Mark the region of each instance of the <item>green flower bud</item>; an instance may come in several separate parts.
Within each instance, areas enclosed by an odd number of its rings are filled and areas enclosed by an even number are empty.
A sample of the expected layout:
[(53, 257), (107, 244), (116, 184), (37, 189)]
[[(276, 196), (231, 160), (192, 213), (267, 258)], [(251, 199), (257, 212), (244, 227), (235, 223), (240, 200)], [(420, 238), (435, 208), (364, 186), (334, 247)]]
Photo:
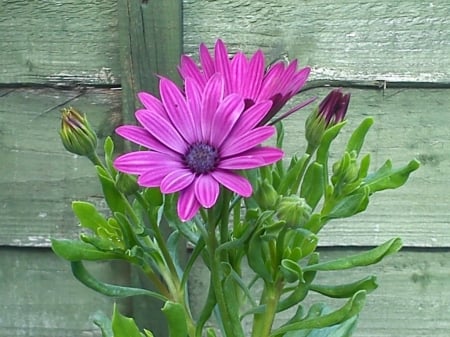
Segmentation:
[(133, 176), (119, 172), (117, 175), (116, 182), (116, 186), (117, 190), (125, 195), (132, 195), (139, 190), (139, 185), (137, 184), (137, 180), (135, 176)]
[(338, 161), (333, 164), (333, 174), (331, 179), (334, 185), (337, 185), (338, 183), (345, 184), (349, 184), (354, 182), (359, 179), (359, 167), (356, 156), (356, 152), (352, 151), (351, 153), (346, 152), (342, 158)]
[(277, 215), (280, 220), (284, 220), (289, 227), (302, 227), (309, 219), (311, 215), (312, 211), (311, 207), (306, 203), (305, 199), (295, 195), (284, 197), (280, 200), (279, 206), (277, 211)]
[(97, 143), (97, 137), (95, 132), (90, 125), (84, 114), (82, 114), (73, 108), (69, 107), (62, 110), (61, 128), (59, 133), (63, 144), (67, 151), (82, 156), (90, 156), (96, 151)]
[(264, 180), (260, 185), (259, 183), (259, 187), (257, 190), (254, 194), (254, 197), (261, 208), (263, 210), (271, 210), (275, 209), (278, 199), (279, 196), (277, 192), (271, 184), (266, 180)]

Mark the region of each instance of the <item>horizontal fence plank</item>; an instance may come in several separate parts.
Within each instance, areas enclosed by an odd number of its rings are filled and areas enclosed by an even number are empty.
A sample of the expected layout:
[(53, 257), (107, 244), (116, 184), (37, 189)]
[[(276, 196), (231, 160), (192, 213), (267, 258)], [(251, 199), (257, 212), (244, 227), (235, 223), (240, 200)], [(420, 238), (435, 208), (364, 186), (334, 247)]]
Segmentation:
[[(71, 273), (69, 263), (60, 259), (49, 250), (45, 249), (32, 249), (1, 247), (0, 252), (0, 295), (2, 299), (0, 307), (0, 336), (8, 336), (23, 337), (27, 336), (40, 337), (60, 337), (101, 336), (101, 330), (93, 324), (93, 320), (101, 311), (109, 317), (112, 313), (113, 299), (96, 293), (78, 282)], [(99, 263), (91, 263), (87, 266), (92, 274), (98, 276), (105, 282), (127, 283), (126, 273), (121, 273), (121, 266), (118, 262), (110, 263), (103, 262)], [(127, 301), (120, 301), (119, 308), (123, 314), (127, 314), (128, 306)]]
[(120, 91), (108, 90), (65, 91), (50, 89), (18, 89), (11, 91), (3, 90), (4, 95), (0, 97), (0, 155), (3, 163), (0, 167), (0, 245), (49, 246), (51, 237), (72, 237), (77, 235), (78, 228), (70, 206), (72, 200), (87, 200), (102, 205), (101, 189), (95, 177), (94, 168), (87, 159), (68, 153), (61, 144), (58, 133), (60, 125), (60, 109), (64, 106), (73, 106), (88, 114), (90, 120), (101, 140), (113, 132), (113, 125), (120, 116)]
[(450, 83), (450, 15), (447, 1), (420, 2), (413, 0), (389, 1), (391, 0), (371, 1), (348, 0), (336, 2), (321, 0), (296, 1), (284, 0), (276, 1), (246, 0), (236, 1), (232, 0), (216, 1), (184, 0), (184, 26), (185, 52), (196, 55), (199, 42), (206, 42), (210, 47), (216, 38), (223, 38), (233, 53), (238, 48), (250, 53), (261, 47), (271, 60), (279, 57), (298, 58), (303, 65), (309, 65), (313, 67), (312, 78), (317, 79), (348, 80), (376, 80), (418, 82)]
[[(450, 140), (447, 125), (448, 116), (442, 111), (448, 111), (450, 106), (450, 91), (443, 89), (407, 89), (373, 90), (351, 89), (352, 95), (348, 117), (348, 123), (334, 147), (332, 160), (336, 159), (351, 130), (367, 115), (375, 116), (375, 123), (367, 138), (363, 153), (371, 153), (373, 169), (382, 165), (385, 159), (392, 158), (395, 166), (402, 166), (415, 157), (422, 161), (422, 167), (411, 178), (406, 185), (398, 190), (381, 192), (373, 196), (368, 211), (349, 220), (334, 220), (324, 228), (320, 243), (324, 246), (364, 246), (378, 244), (394, 236), (401, 236), (406, 246), (419, 247), (450, 247), (448, 199), (448, 182), (446, 178), (450, 171), (450, 161), (446, 151)], [(67, 154), (60, 143), (57, 131), (59, 124), (59, 109), (50, 109), (76, 95), (73, 91), (39, 90), (16, 90), (0, 97), (0, 141), (2, 145), (0, 152), (5, 164), (0, 167), (0, 186), (3, 192), (0, 196), (0, 244), (13, 245), (49, 246), (49, 237), (75, 237), (79, 231), (69, 205), (73, 199), (89, 200), (101, 205), (101, 193), (91, 165), (87, 160)], [(120, 109), (120, 95), (118, 91), (102, 90), (91, 90), (69, 103), (87, 113), (102, 137), (113, 132), (110, 120)], [(304, 121), (310, 109), (293, 114), (285, 123), (286, 131), (285, 149), (289, 155), (304, 149), (305, 143), (302, 139)], [(329, 89), (313, 89), (300, 94), (297, 101), (313, 96), (324, 97)]]
[(0, 6), (0, 29), (1, 33), (0, 44), (0, 83), (32, 83), (58, 85), (67, 85), (81, 83), (111, 85), (120, 83), (120, 68), (119, 59), (117, 1), (73, 1), (65, 0), (56, 2), (50, 1), (8, 1), (2, 0)]
[[(352, 337), (385, 337), (398, 336), (421, 337), (447, 337), (450, 330), (450, 284), (447, 280), (450, 276), (450, 252), (430, 251), (422, 250), (420, 251), (403, 251), (387, 258), (379, 264), (368, 267), (336, 272), (319, 272), (315, 281), (319, 284), (335, 285), (349, 283), (363, 278), (370, 275), (376, 275), (379, 286), (373, 293), (368, 294), (366, 303), (361, 313), (356, 330)], [(198, 262), (191, 272), (192, 278), (190, 284), (190, 298), (194, 307), (193, 314), (197, 316), (207, 294), (205, 290), (208, 286), (209, 275), (207, 269)], [(360, 252), (360, 250), (342, 249), (320, 249), (321, 262), (339, 258)], [(333, 307), (338, 308), (344, 304), (346, 300), (333, 300), (310, 292), (304, 303), (307, 309), (313, 303), (322, 301)], [(287, 321), (294, 312), (290, 311), (279, 315), (276, 324), (281, 324)], [(256, 292), (261, 289), (261, 284), (255, 284), (252, 289)], [(246, 275), (251, 272), (244, 267), (242, 274)], [(252, 329), (247, 323), (246, 330)]]

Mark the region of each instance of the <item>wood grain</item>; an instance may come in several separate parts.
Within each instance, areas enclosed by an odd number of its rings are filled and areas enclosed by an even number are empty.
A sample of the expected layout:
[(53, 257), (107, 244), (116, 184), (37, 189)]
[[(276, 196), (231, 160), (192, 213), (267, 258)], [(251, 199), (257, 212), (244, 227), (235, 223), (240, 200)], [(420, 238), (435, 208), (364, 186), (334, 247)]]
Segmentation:
[(74, 1), (70, 0), (56, 1), (36, 1), (0, 0), (0, 83), (19, 83), (61, 85), (86, 84), (99, 84), (108, 85), (120, 83), (120, 67), (119, 63), (117, 1)]
[(217, 38), (222, 38), (228, 43), (231, 52), (241, 49), (247, 52), (253, 52), (258, 48), (263, 48), (270, 60), (281, 57), (298, 58), (303, 65), (309, 65), (313, 67), (312, 79), (355, 80), (374, 80), (445, 83), (450, 83), (450, 8), (447, 1), (420, 2), (413, 0), (392, 1), (388, 0), (376, 1), (365, 1), (345, 0), (338, 3), (323, 0), (279, 1), (241, 0), (242, 1), (184, 0), (184, 26), (185, 52), (192, 54), (197, 54), (198, 43), (205, 42), (211, 47)]

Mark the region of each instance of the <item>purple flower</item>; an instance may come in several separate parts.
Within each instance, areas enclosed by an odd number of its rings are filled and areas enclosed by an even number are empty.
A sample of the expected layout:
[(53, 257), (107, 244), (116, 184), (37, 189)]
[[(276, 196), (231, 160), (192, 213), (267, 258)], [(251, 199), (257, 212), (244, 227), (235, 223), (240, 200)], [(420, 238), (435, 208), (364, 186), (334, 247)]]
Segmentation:
[[(225, 81), (225, 95), (236, 93), (244, 97), (246, 108), (250, 107), (254, 104), (262, 101), (271, 100), (273, 103), (271, 108), (260, 122), (260, 126), (268, 123), (285, 104), (291, 98), (298, 93), (305, 83), (310, 73), (310, 67), (305, 67), (297, 71), (297, 59), (287, 65), (283, 62), (276, 62), (267, 69), (265, 67), (265, 58), (263, 52), (259, 49), (249, 60), (242, 51), (237, 53), (230, 59), (225, 45), (219, 38), (215, 45), (213, 57), (209, 52), (205, 44), (201, 44), (199, 49), (200, 61), (200, 67), (190, 56), (182, 55), (179, 71), (183, 79), (192, 78), (202, 89), (215, 73), (221, 73)], [(282, 116), (283, 118), (310, 103), (315, 99), (311, 99), (298, 105)]]
[(128, 125), (117, 127), (116, 132), (123, 137), (148, 149), (147, 151), (132, 152), (119, 156), (113, 164), (121, 172), (138, 175), (138, 184), (145, 187), (159, 187), (164, 194), (180, 192), (177, 209), (181, 221), (188, 221), (196, 214), (200, 207), (210, 208), (216, 203), (221, 185), (243, 197), (249, 197), (252, 193), (252, 187), (247, 179), (238, 174), (236, 170), (251, 169), (274, 163), (282, 158), (284, 152), (277, 148), (261, 146), (263, 142), (273, 135), (275, 131), (273, 126), (258, 126), (273, 104), (270, 100), (260, 100), (246, 110), (244, 99), (238, 94), (226, 94), (225, 81), (220, 74), (212, 75), (201, 87), (197, 81), (186, 78), (184, 95), (172, 81), (161, 77), (160, 84), (161, 101), (148, 93), (140, 93), (138, 96), (145, 108), (137, 111), (135, 115), (141, 126)]

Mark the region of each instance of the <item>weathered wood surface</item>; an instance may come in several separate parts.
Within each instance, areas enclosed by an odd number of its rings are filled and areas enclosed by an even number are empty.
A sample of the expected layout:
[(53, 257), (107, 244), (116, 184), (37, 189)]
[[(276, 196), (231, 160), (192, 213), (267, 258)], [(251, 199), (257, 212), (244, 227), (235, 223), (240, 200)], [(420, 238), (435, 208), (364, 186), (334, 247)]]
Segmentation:
[(34, 1), (0, 0), (0, 83), (27, 83), (61, 85), (69, 85), (78, 83), (99, 84), (111, 85), (120, 83), (120, 67), (119, 62), (117, 1), (76, 1), (70, 0), (56, 1)]
[[(337, 3), (320, 0), (298, 1), (281, 0), (272, 2), (243, 0), (237, 1), (183, 0), (184, 46), (186, 53), (196, 53), (199, 42), (207, 42), (210, 46), (216, 38), (221, 37), (230, 45), (230, 50), (243, 49), (249, 52), (259, 47), (268, 53), (270, 59), (285, 55), (290, 58), (299, 58), (303, 64), (313, 66), (312, 79), (375, 80), (446, 83), (450, 83), (450, 7), (448, 1), (421, 2), (413, 0), (392, 1), (384, 0), (375, 2), (348, 0)], [(94, 2), (65, 0), (59, 2), (0, 0), (0, 83), (72, 84), (77, 83), (102, 84), (120, 84), (121, 70), (118, 40), (118, 6), (121, 2), (103, 0)], [(141, 6), (162, 6), (162, 0), (142, 2)]]
[[(374, 196), (367, 212), (350, 220), (330, 222), (321, 238), (321, 244), (327, 246), (339, 245), (362, 246), (378, 244), (394, 236), (402, 237), (406, 246), (419, 247), (450, 247), (450, 214), (448, 210), (448, 175), (450, 171), (450, 163), (447, 149), (450, 141), (447, 125), (448, 115), (442, 112), (450, 110), (450, 94), (449, 90), (413, 89), (369, 90), (353, 89), (347, 124), (335, 148), (338, 155), (339, 143), (343, 145), (350, 131), (366, 116), (374, 116), (375, 123), (367, 138), (366, 145), (363, 150), (372, 154), (372, 164), (374, 169), (382, 165), (385, 159), (392, 158), (398, 167), (415, 157), (422, 161), (422, 167), (413, 174), (409, 182), (399, 190), (381, 192)], [(48, 246), (50, 237), (73, 237), (77, 235), (78, 229), (70, 208), (71, 200), (78, 199), (100, 202), (100, 189), (94, 176), (93, 168), (86, 159), (68, 154), (60, 143), (57, 131), (59, 127), (59, 105), (78, 95), (81, 96), (63, 105), (73, 105), (88, 114), (101, 139), (112, 132), (112, 122), (120, 121), (120, 92), (112, 90), (89, 90), (82, 94), (72, 91), (43, 90), (25, 89), (10, 91), (3, 89), (3, 95), (0, 99), (0, 153), (4, 161), (0, 168), (0, 226), (2, 230), (0, 245)], [(310, 109), (306, 109), (290, 117), (286, 122), (286, 149), (288, 154), (303, 150), (305, 145), (302, 134), (304, 121)], [(314, 89), (301, 94), (297, 100), (312, 96), (323, 97), (330, 89)]]
[(114, 90), (104, 89), (87, 90), (83, 92), (48, 89), (18, 89), (12, 90), (2, 89), (0, 93), (0, 155), (2, 159), (0, 166), (0, 245), (29, 246), (49, 246), (51, 237), (74, 237), (78, 231), (77, 224), (71, 210), (71, 201), (76, 199), (87, 200), (102, 204), (101, 189), (95, 178), (94, 168), (87, 159), (68, 153), (61, 144), (58, 133), (60, 125), (60, 109), (64, 106), (74, 106), (83, 112), (87, 113), (100, 138), (100, 149), (103, 138), (112, 133), (112, 125), (120, 115), (120, 92)]
[(275, 1), (247, 0), (236, 1), (232, 0), (219, 1), (209, 0), (184, 0), (184, 24), (185, 52), (197, 54), (198, 43), (205, 42), (211, 46), (218, 37), (222, 38), (230, 45), (230, 52), (240, 48), (249, 52), (261, 48), (273, 59), (281, 56), (299, 59), (303, 65), (313, 66), (312, 79), (354, 80), (377, 80), (418, 82), (450, 82), (450, 7), (448, 1), (385, 0), (377, 1), (363, 1), (347, 0), (343, 1), (309, 0), (296, 1), (284, 0)]
[[(379, 286), (374, 292), (368, 295), (366, 304), (360, 316), (358, 326), (353, 336), (358, 337), (406, 336), (411, 337), (448, 337), (450, 329), (450, 289), (448, 282), (450, 275), (450, 257), (449, 252), (420, 250), (422, 251), (403, 251), (387, 258), (379, 264), (366, 268), (337, 272), (319, 273), (316, 279), (317, 283), (330, 284), (342, 284), (357, 280), (369, 275), (376, 275)], [(190, 298), (194, 301), (197, 315), (205, 299), (208, 276), (208, 271), (197, 263), (192, 273), (194, 279), (190, 285)], [(338, 258), (358, 252), (350, 249), (322, 249), (320, 254), (323, 261)], [(339, 300), (328, 300), (322, 296), (315, 294), (307, 297), (305, 304), (322, 301), (336, 307), (342, 306), (344, 302)], [(290, 317), (291, 314), (284, 313), (276, 323), (280, 324)]]
[[(40, 337), (100, 337), (101, 333), (99, 328), (94, 325), (93, 320), (100, 311), (109, 316), (112, 314), (113, 299), (100, 295), (81, 284), (72, 276), (69, 263), (58, 258), (52, 251), (45, 249), (27, 248), (15, 248), (1, 247), (0, 252), (0, 295), (1, 299), (0, 310), (0, 336), (9, 337), (23, 337), (27, 336)], [(123, 284), (128, 282), (126, 274), (120, 273), (121, 267), (116, 264), (108, 263), (92, 263), (88, 266), (92, 273), (101, 276), (102, 281)], [(129, 312), (126, 302), (121, 302), (120, 307), (123, 313)]]

